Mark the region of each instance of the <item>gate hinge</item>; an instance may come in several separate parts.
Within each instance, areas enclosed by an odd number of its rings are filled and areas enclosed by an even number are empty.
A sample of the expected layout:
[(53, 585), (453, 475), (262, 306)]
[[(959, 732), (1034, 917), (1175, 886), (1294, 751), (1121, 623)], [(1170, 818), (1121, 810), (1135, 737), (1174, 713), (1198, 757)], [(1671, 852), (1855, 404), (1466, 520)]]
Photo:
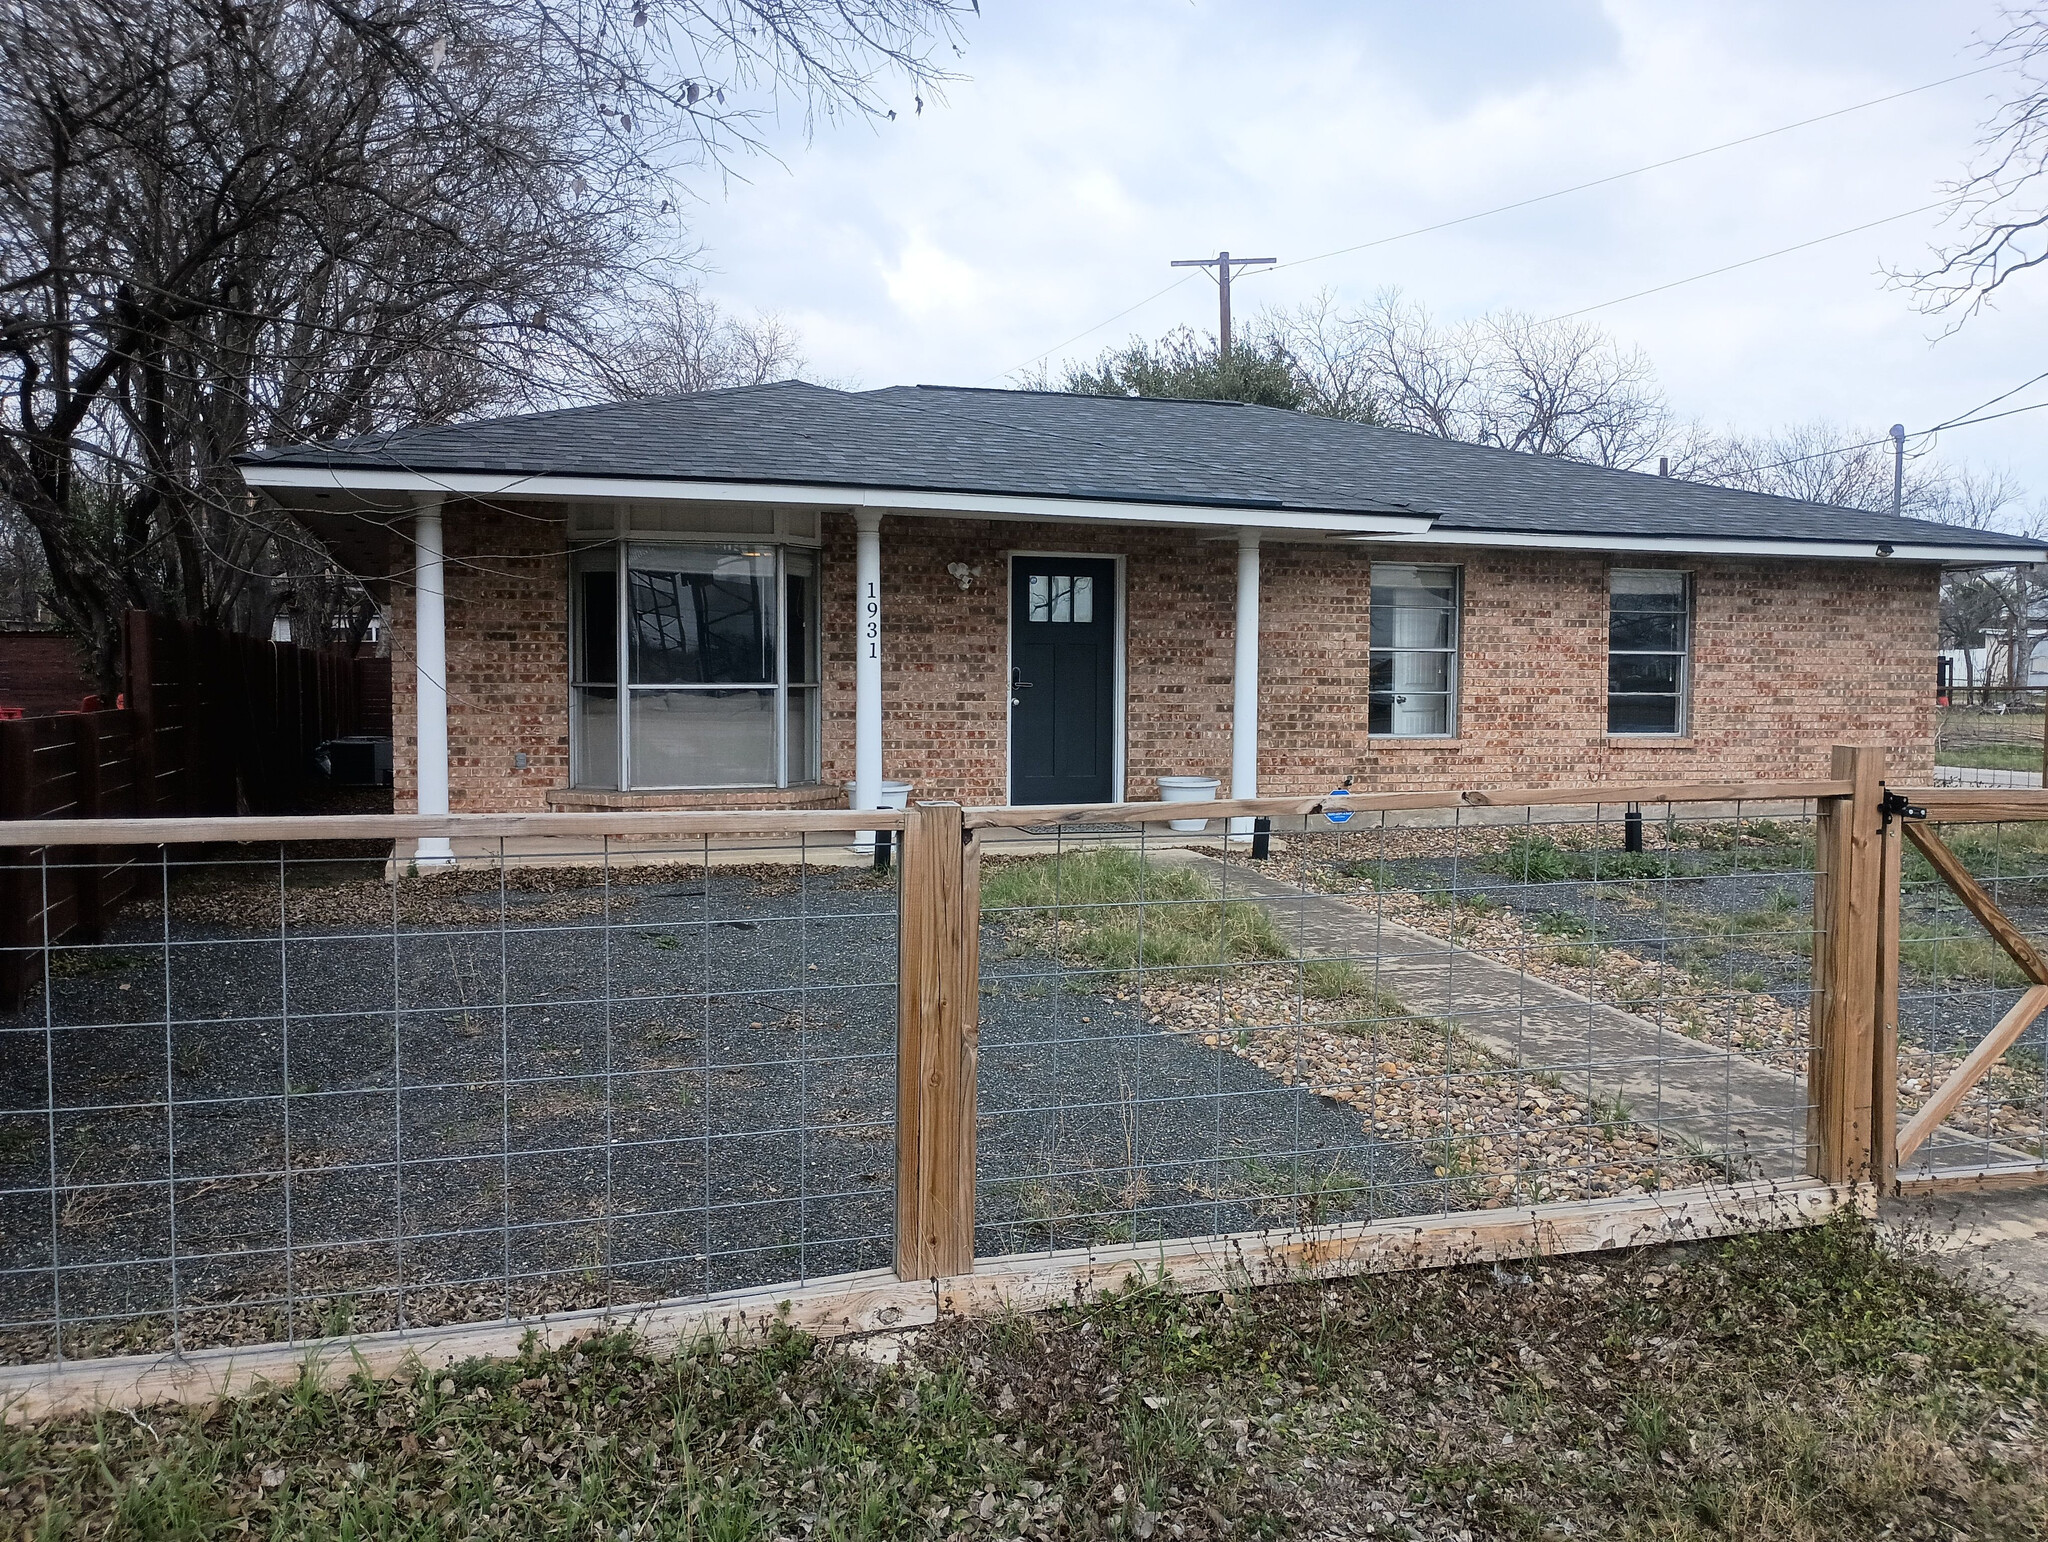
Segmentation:
[(1926, 808), (1911, 803), (1901, 794), (1887, 789), (1880, 803), (1880, 813), (1885, 822), (1889, 823), (1895, 817), (1916, 820), (1926, 820)]

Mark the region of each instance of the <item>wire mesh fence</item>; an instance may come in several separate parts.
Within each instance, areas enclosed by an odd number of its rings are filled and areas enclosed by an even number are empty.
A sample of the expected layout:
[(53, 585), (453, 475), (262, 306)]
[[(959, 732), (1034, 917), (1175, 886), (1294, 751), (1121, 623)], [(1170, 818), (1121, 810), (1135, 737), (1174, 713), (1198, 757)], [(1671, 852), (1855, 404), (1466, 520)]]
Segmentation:
[[(1947, 1111), (1899, 1165), (1900, 1178), (1925, 1179), (1981, 1168), (2048, 1160), (2048, 1015), (2031, 1018), (1951, 1107), (1944, 1091), (1971, 1073), (1965, 1067), (2001, 1026), (2027, 1010), (2032, 977), (1975, 915), (1924, 854), (1909, 844), (1902, 854), (1898, 932), (1898, 1040), (1896, 1090), (1899, 1126), (1912, 1131), (1915, 1115), (1937, 1100)], [(1926, 827), (1981, 888), (2001, 916), (2037, 947), (2048, 938), (2048, 819), (1977, 824), (1946, 822)]]
[[(1875, 784), (1839, 778), (1609, 805), (1472, 794), (1290, 802), (1263, 837), (1153, 805), (1128, 812), (910, 809), (894, 868), (856, 848), (849, 815), (684, 815), (712, 834), (624, 838), (613, 824), (526, 842), (463, 840), (452, 868), (394, 859), (389, 839), (259, 844), (121, 848), (141, 886), (93, 937), (52, 930), (63, 914), (43, 904), (25, 997), (0, 1023), (0, 1357), (13, 1364), (305, 1340), (821, 1286), (823, 1298), (1103, 1248), (1590, 1201), (1649, 1217), (1668, 1192), (1759, 1179), (1764, 1197), (1828, 1188), (1816, 1150), (1853, 1152), (1815, 1110), (1872, 1081), (1851, 1043), (1846, 1075), (1809, 1073), (1816, 1018), (1842, 1011), (1845, 957), (1873, 964), (1876, 934), (1836, 925), (1846, 809), (1876, 828)], [(13, 852), (17, 893), (77, 892), (65, 868), (113, 861), (106, 847)], [(40, 840), (111, 838), (51, 824)]]
[[(0, 1357), (12, 1363), (286, 1340), (686, 1297), (886, 1265), (893, 1232), (897, 883), (836, 834), (769, 840), (566, 840), (524, 850), (488, 842), (442, 870), (392, 861), (390, 842), (140, 849), (141, 889), (95, 942), (31, 943), (30, 990), (0, 1025)], [(31, 895), (63, 888), (63, 866), (94, 854), (56, 849), (12, 854)]]
[(2023, 788), (2041, 787), (2044, 753), (2048, 753), (2048, 720), (2043, 711), (2048, 689), (1959, 685), (1938, 697), (1935, 712), (1935, 762), (1937, 779), (1942, 785)]
[(1657, 1192), (1715, 1178), (1786, 1178), (1809, 1171), (1807, 1049), (1813, 990), (1815, 805), (1793, 802), (1369, 812), (1283, 821), (1260, 848), (1212, 823), (1202, 832), (1074, 824), (983, 831), (977, 1252), (983, 1256)]

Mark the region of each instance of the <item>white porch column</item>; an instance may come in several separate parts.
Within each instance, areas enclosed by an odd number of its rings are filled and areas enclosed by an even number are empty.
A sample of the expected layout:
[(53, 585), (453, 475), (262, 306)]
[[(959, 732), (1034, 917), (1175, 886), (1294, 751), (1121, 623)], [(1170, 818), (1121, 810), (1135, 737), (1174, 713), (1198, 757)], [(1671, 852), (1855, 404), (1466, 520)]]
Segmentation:
[[(882, 800), (883, 766), (880, 571), (880, 513), (857, 510), (856, 515), (856, 701), (854, 786), (853, 807), (861, 810), (879, 808)], [(873, 848), (874, 831), (862, 831), (857, 834), (855, 843), (863, 849)]]
[[(1234, 645), (1232, 751), (1230, 796), (1234, 799), (1257, 798), (1259, 671), (1260, 536), (1256, 530), (1239, 530)], [(1228, 822), (1230, 835), (1251, 835), (1254, 821), (1248, 817), (1236, 817)]]
[[(421, 815), (447, 815), (449, 808), (447, 717), (447, 660), (444, 605), (445, 591), (444, 546), (440, 496), (420, 500), (413, 522), (415, 557), (415, 681), (417, 809)], [(453, 851), (446, 837), (432, 837), (419, 840), (415, 858), (420, 867), (450, 865)]]

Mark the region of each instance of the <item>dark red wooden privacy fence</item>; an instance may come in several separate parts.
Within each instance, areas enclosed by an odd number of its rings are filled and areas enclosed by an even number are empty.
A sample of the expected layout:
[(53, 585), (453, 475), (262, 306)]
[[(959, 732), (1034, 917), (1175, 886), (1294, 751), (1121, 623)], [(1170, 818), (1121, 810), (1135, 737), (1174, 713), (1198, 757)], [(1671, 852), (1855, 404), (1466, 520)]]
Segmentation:
[[(390, 731), (389, 660), (362, 660), (133, 611), (125, 623), (125, 708), (0, 722), (0, 819), (201, 816), (292, 812), (303, 791), (316, 746), (331, 737)], [(107, 916), (152, 871), (145, 851), (0, 850), (0, 1007), (18, 1005), (44, 943), (97, 941)]]

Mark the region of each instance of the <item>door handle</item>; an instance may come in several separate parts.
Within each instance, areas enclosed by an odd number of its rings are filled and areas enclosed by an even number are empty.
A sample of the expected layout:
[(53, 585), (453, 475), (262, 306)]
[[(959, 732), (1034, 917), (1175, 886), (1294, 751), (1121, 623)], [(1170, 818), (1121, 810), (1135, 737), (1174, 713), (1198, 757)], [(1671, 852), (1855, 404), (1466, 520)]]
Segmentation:
[(1021, 678), (1021, 666), (1013, 666), (1012, 688), (1013, 694), (1011, 700), (1011, 706), (1021, 705), (1021, 701), (1013, 692), (1032, 688), (1033, 682), (1026, 681)]

